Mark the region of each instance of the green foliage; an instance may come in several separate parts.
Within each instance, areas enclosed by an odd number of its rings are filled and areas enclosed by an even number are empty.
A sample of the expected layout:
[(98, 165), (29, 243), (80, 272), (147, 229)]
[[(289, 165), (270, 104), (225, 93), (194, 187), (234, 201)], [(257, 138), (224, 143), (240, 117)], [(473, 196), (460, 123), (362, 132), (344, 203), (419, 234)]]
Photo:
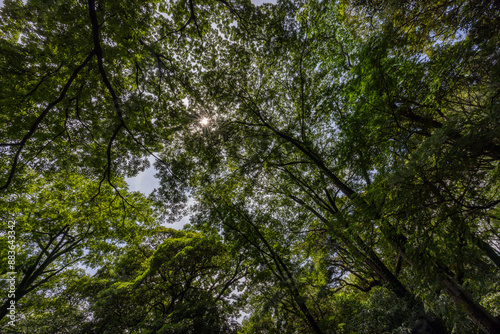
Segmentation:
[(105, 333), (128, 332), (137, 333), (190, 333), (199, 330), (208, 333), (231, 333), (236, 325), (228, 318), (235, 311), (231, 305), (230, 296), (233, 284), (240, 274), (238, 267), (233, 268), (234, 262), (220, 242), (194, 233), (164, 229), (159, 231), (165, 238), (156, 250), (151, 248), (147, 243), (128, 250), (112, 264), (98, 271), (95, 276), (86, 278), (87, 282), (79, 281), (80, 287), (75, 293), (81, 294), (80, 305), (85, 305), (86, 319), (81, 325), (78, 332)]
[[(500, 70), (498, 56), (500, 7), (491, 1), (281, 1), (256, 7), (247, 0), (111, 1), (6, 1), (0, 15), (0, 121), (0, 228), (5, 232), (8, 220), (16, 220), (16, 273), (19, 312), (24, 312), (16, 331), (39, 333), (279, 333), (493, 333), (499, 330), (499, 250)], [(123, 179), (147, 169), (152, 156), (161, 186), (148, 198), (128, 191)], [(184, 231), (161, 228), (161, 224), (192, 216)], [(8, 235), (0, 232), (0, 253), (3, 259), (9, 255)], [(83, 265), (98, 271), (91, 277), (82, 271)], [(248, 314), (240, 326), (236, 323), (240, 310)], [(10, 267), (2, 261), (0, 273), (6, 277)]]

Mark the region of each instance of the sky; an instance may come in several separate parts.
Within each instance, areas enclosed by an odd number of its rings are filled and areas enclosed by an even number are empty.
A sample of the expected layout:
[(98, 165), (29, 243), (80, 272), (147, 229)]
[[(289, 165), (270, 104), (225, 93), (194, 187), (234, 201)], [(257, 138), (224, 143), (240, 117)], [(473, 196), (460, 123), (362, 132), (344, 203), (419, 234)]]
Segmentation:
[[(159, 187), (159, 180), (154, 176), (157, 172), (153, 165), (155, 158), (151, 156), (149, 159), (151, 166), (147, 169), (136, 176), (131, 178), (126, 178), (125, 180), (129, 186), (129, 190), (134, 191), (139, 191), (145, 195), (149, 195), (155, 188)], [(171, 224), (167, 224), (166, 227), (178, 229), (182, 229), (185, 224), (189, 222), (189, 217), (184, 217), (181, 221)]]
[(126, 178), (126, 182), (127, 182), (131, 191), (139, 191), (148, 196), (153, 190), (159, 186), (159, 181), (153, 176), (156, 174), (156, 170), (153, 166), (154, 161), (154, 157), (150, 157), (149, 159), (151, 166), (147, 169), (145, 171), (141, 172), (136, 176), (131, 178)]

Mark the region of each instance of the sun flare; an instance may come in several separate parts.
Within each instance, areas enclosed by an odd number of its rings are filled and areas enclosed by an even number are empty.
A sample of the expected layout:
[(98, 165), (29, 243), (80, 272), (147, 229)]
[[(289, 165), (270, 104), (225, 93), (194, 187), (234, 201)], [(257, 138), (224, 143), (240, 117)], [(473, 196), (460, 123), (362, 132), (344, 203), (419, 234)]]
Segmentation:
[(205, 117), (204, 117), (200, 120), (200, 124), (203, 126), (204, 126), (208, 125), (209, 121), (209, 119)]

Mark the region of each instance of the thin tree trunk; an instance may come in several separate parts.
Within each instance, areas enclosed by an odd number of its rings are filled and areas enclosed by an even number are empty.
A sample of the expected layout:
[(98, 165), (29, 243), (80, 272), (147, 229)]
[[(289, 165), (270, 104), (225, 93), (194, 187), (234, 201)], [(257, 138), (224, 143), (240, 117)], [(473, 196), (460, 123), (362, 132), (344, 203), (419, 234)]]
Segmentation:
[(494, 317), (485, 309), (479, 304), (475, 302), (471, 296), (459, 285), (448, 279), (444, 279), (443, 281), (445, 285), (447, 293), (451, 296), (457, 305), (464, 307), (467, 313), (473, 322), (484, 332), (490, 334), (495, 334), (500, 333), (500, 321)]
[[(283, 260), (280, 255), (276, 253), (265, 237), (254, 223), (250, 217), (248, 217), (246, 213), (242, 212), (237, 208), (233, 207), (243, 220), (249, 224), (256, 233), (258, 237), (265, 245), (269, 253), (266, 254), (263, 250), (254, 243), (250, 242), (264, 257), (269, 255), (275, 264), (278, 271), (277, 276), (285, 285), (290, 292), (291, 296), (299, 308), (305, 318), (307, 323), (314, 333), (319, 334), (323, 334), (323, 333), (316, 320), (312, 315), (297, 287), (294, 277)], [(227, 226), (234, 230), (239, 231), (237, 228), (226, 223)]]
[[(387, 284), (387, 288), (395, 294), (399, 298), (404, 300), (413, 307), (416, 307), (423, 316), (422, 321), (424, 322), (424, 326), (419, 333), (436, 334), (445, 334), (449, 333), (443, 321), (436, 316), (426, 312), (423, 303), (416, 298), (412, 293), (408, 291), (400, 281), (380, 259), (376, 253), (363, 241), (359, 235), (350, 236), (354, 239), (354, 245), (350, 238), (340, 231), (327, 219), (320, 213), (295, 196), (291, 196), (292, 199), (307, 209), (325, 223), (334, 237), (339, 237), (347, 248), (358, 258), (374, 271), (378, 277)], [(349, 225), (344, 221), (346, 229)]]
[(492, 262), (496, 265), (499, 270), (500, 268), (500, 254), (492, 247), (478, 236), (474, 234), (471, 236), (473, 243), (484, 252), (487, 257), (491, 259)]
[[(287, 141), (293, 145), (310, 159), (312, 163), (316, 165), (320, 171), (323, 171), (326, 175), (338, 189), (358, 207), (367, 211), (367, 213), (373, 212), (372, 219), (376, 220), (382, 218), (369, 204), (327, 167), (320, 156), (306, 144), (281, 131), (277, 130), (264, 119), (259, 111), (256, 111), (256, 116), (258, 116), (263, 125), (273, 132), (279, 137)], [(465, 298), (463, 294), (459, 293), (454, 295), (454, 300), (460, 305), (464, 307), (468, 315), (476, 325), (478, 325), (485, 333), (490, 334), (489, 328), (500, 331), (498, 321), (489, 312), (478, 304), (471, 298)], [(406, 240), (405, 236), (398, 232), (387, 222), (388, 226), (381, 229), (382, 232), (396, 251), (406, 260), (409, 260), (404, 250), (404, 245)], [(466, 291), (459, 286), (449, 281), (452, 287), (451, 291)], [(435, 268), (437, 275), (441, 274), (446, 277), (448, 273), (440, 271), (438, 266)], [(418, 267), (412, 266), (418, 272), (422, 271)], [(390, 233), (386, 233), (389, 229)]]
[[(445, 286), (447, 294), (450, 295), (457, 306), (464, 309), (471, 320), (486, 334), (491, 334), (500, 333), (500, 321), (494, 317), (483, 307), (470, 296), (463, 287), (452, 279), (449, 271), (434, 260), (432, 271), (438, 275), (445, 277), (442, 281)], [(381, 229), (384, 235), (400, 255), (414, 268), (419, 272), (421, 265), (408, 258), (404, 250), (404, 245), (406, 241), (406, 237), (396, 232), (388, 232), (388, 227)], [(393, 231), (395, 230), (392, 226), (389, 229)]]

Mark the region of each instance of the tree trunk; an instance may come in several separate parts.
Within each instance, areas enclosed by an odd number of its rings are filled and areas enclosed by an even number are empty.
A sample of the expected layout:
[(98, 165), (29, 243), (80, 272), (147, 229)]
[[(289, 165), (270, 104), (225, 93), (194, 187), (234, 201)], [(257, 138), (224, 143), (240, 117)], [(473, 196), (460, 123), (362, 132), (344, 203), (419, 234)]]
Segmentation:
[(481, 238), (474, 234), (472, 234), (472, 240), (474, 244), (484, 252), (486, 256), (490, 258), (495, 265), (496, 265), (499, 270), (500, 268), (500, 255), (486, 242), (481, 239)]
[[(361, 209), (366, 210), (369, 215), (371, 211), (373, 220), (381, 219), (380, 215), (354, 190), (345, 183), (334, 173), (327, 167), (319, 154), (302, 142), (285, 133), (278, 130), (265, 121), (258, 112), (257, 115), (263, 124), (278, 136), (289, 142), (308, 157), (332, 182), (343, 194), (353, 202), (353, 204)], [(465, 298), (463, 294), (455, 292), (460, 291), (466, 292), (459, 286), (452, 283), (455, 299), (458, 300), (460, 305), (464, 306), (469, 317), (487, 334), (494, 333), (500, 331), (497, 320), (471, 298)], [(386, 221), (387, 226), (382, 226), (381, 231), (395, 250), (399, 254), (412, 265), (415, 270), (419, 272), (418, 266), (413, 266), (404, 249), (406, 241), (406, 237), (397, 231), (390, 223)], [(442, 267), (435, 266), (437, 276), (441, 274), (447, 277), (447, 271), (441, 271)]]
[[(415, 297), (412, 293), (408, 291), (400, 281), (380, 259), (376, 253), (357, 235), (354, 238), (361, 249), (363, 253), (356, 249), (364, 258), (364, 262), (385, 282), (386, 282), (388, 287), (395, 295), (404, 300), (413, 307), (419, 310), (419, 312), (422, 316), (420, 319), (421, 325), (420, 329), (412, 330), (412, 333), (443, 334), (449, 333), (442, 319), (433, 314), (426, 312), (423, 303)], [(355, 246), (346, 245), (352, 250)]]
[(447, 293), (449, 294), (457, 305), (463, 306), (471, 319), (484, 333), (491, 334), (500, 333), (500, 321), (489, 314), (490, 313), (479, 304), (475, 302), (471, 296), (459, 285), (449, 279), (444, 279), (443, 282), (446, 288)]

